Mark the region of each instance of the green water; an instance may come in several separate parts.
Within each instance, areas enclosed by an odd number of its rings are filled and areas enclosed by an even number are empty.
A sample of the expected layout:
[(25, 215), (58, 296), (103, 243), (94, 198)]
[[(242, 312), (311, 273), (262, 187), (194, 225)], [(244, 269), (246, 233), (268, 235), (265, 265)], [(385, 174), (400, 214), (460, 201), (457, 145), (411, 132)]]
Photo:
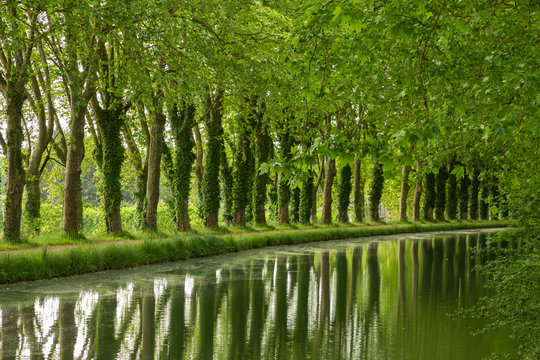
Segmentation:
[(155, 266), (0, 288), (0, 359), (360, 359), (481, 359), (493, 352), (510, 351), (514, 345), (504, 330), (477, 336), (470, 335), (484, 323), (478, 319), (454, 319), (445, 315), (460, 307), (468, 307), (485, 294), (482, 276), (473, 269), (480, 259), (471, 249), (486, 246), (487, 235), (465, 232), (452, 235), (414, 235), (382, 237), (343, 242), (332, 242), (257, 250), (207, 259), (194, 260)]

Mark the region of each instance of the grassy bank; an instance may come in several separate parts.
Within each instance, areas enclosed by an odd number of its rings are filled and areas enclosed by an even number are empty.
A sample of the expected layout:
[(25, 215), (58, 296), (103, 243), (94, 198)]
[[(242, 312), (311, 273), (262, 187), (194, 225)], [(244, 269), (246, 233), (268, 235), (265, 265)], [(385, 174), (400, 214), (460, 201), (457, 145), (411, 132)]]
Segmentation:
[(0, 284), (5, 284), (67, 276), (113, 269), (127, 268), (147, 264), (222, 254), (239, 251), (276, 245), (297, 244), (308, 242), (406, 233), (486, 228), (507, 226), (507, 223), (499, 221), (479, 221), (473, 222), (381, 225), (375, 226), (341, 227), (329, 227), (310, 229), (266, 231), (218, 235), (186, 233), (164, 238), (134, 240), (119, 242), (114, 241), (85, 243), (74, 246), (58, 247), (43, 247), (39, 250), (33, 249), (20, 249), (16, 251), (7, 251), (0, 253)]

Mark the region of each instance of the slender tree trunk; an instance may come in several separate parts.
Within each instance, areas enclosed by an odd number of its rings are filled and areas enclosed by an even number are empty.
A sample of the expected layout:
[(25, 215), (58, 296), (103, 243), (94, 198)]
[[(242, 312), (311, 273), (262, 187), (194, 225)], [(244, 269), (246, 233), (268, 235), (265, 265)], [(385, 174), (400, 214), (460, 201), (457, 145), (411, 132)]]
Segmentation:
[(22, 125), (22, 110), (23, 104), (26, 98), (26, 94), (23, 85), (18, 88), (16, 87), (6, 93), (7, 113), (7, 166), (8, 174), (4, 224), (4, 238), (10, 242), (16, 242), (20, 241), (20, 233), (22, 209), (22, 199), (25, 182), (25, 173), (22, 152), (22, 142), (23, 138)]
[(145, 219), (147, 228), (152, 231), (157, 231), (157, 209), (159, 200), (162, 150), (163, 135), (166, 118), (159, 107), (162, 105), (155, 104), (156, 110), (155, 118), (150, 130), (150, 135), (148, 153), (148, 167), (146, 189), (146, 200)]
[(362, 164), (360, 159), (356, 159), (354, 163), (354, 203), (355, 217), (355, 221), (360, 223), (364, 221), (364, 186), (365, 182), (362, 176)]
[[(287, 178), (286, 179), (282, 173), (279, 174), (278, 187), (278, 221), (280, 225), (286, 224), (290, 224), (289, 213), (289, 206), (291, 194), (289, 182)], [(281, 146), (280, 151), (283, 162), (289, 161), (291, 156), (291, 140), (290, 135), (286, 129), (283, 134), (281, 134), (280, 138)]]
[[(421, 196), (423, 188), (422, 178), (418, 176), (416, 182), (414, 196), (413, 195), (412, 211), (413, 221), (419, 221), (420, 219), (420, 206)], [(418, 160), (416, 163), (416, 171), (419, 172), (421, 168), (420, 162)]]
[(328, 159), (327, 164), (327, 168), (325, 174), (325, 179), (323, 191), (323, 198), (322, 209), (321, 222), (324, 224), (332, 224), (332, 201), (333, 203), (332, 192), (333, 184), (336, 173), (335, 159)]
[(87, 109), (85, 104), (81, 106), (74, 104), (75, 108), (72, 108), (72, 116), (70, 128), (70, 138), (68, 142), (68, 148), (65, 172), (64, 195), (62, 225), (62, 229), (66, 234), (76, 235), (83, 230), (83, 210), (81, 180), (81, 164), (84, 157), (84, 135), (85, 117)]
[(229, 164), (226, 153), (224, 148), (222, 148), (221, 161), (221, 168), (220, 172), (222, 183), (222, 196), (224, 200), (223, 217), (224, 223), (230, 225), (233, 219), (233, 176), (231, 167)]
[(254, 197), (255, 217), (255, 223), (266, 225), (265, 207), (267, 192), (267, 185), (269, 177), (268, 172), (260, 173), (259, 169), (262, 164), (268, 162), (270, 152), (271, 140), (268, 133), (268, 127), (263, 117), (263, 110), (264, 106), (260, 105), (256, 115), (256, 152), (257, 152), (255, 172)]
[(402, 177), (401, 188), (400, 199), (399, 212), (401, 221), (408, 221), (407, 210), (407, 202), (408, 194), (410, 189), (409, 180), (409, 176), (411, 169), (411, 165), (405, 165), (402, 169)]
[(298, 223), (300, 220), (300, 205), (301, 189), (297, 187), (291, 190), (291, 201), (290, 218), (293, 223)]

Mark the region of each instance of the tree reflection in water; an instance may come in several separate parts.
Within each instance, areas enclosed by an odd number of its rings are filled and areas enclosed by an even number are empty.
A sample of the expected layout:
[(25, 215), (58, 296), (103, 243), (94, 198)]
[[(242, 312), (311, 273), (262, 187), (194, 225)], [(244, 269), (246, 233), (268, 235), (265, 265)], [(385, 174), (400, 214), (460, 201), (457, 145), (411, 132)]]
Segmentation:
[(450, 359), (479, 359), (495, 350), (504, 350), (511, 347), (504, 331), (475, 339), (469, 333), (483, 324), (477, 319), (453, 320), (444, 315), (460, 306), (469, 306), (486, 293), (481, 276), (473, 268), (481, 260), (471, 249), (486, 246), (486, 237), (471, 234), (423, 239), (400, 239), (367, 243), (342, 243), (338, 246), (320, 244), (308, 250), (291, 247), (272, 255), (259, 251), (254, 255), (234, 257), (217, 265), (201, 266), (194, 270), (174, 270), (172, 274), (156, 273), (153, 281), (130, 281), (110, 291), (99, 287), (82, 291), (76, 296), (39, 296), (21, 301), (0, 299), (0, 359), (274, 359), (408, 359), (427, 358)]

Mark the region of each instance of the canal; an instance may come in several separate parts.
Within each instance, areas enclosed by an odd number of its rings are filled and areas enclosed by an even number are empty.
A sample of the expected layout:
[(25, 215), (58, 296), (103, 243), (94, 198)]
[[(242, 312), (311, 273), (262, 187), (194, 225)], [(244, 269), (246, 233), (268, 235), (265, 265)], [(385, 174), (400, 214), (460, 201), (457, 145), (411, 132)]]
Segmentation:
[(50, 281), (0, 287), (0, 359), (351, 359), (481, 359), (493, 352), (512, 352), (514, 345), (505, 329), (473, 336), (485, 323), (483, 319), (450, 317), (457, 309), (471, 307), (479, 298), (488, 294), (482, 276), (474, 267), (483, 261), (474, 249), (491, 246), (488, 240), (493, 232), (464, 231), (451, 233), (411, 234), (260, 249), (218, 257), (192, 260)]

